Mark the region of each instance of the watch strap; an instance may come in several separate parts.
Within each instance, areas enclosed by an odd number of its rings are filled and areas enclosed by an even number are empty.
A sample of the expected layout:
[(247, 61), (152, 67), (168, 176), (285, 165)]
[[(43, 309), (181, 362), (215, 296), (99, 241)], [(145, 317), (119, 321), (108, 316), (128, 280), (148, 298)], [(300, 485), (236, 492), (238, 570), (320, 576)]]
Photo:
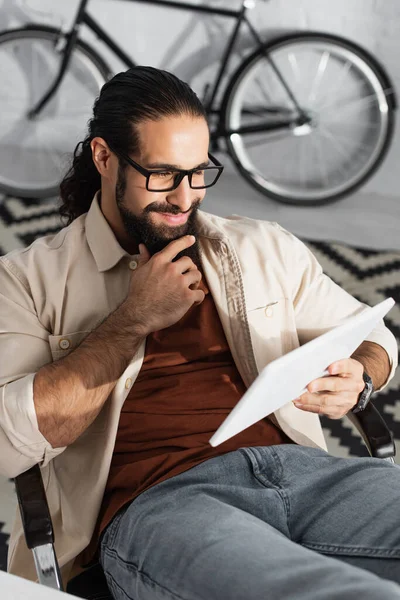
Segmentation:
[(357, 413), (363, 411), (366, 407), (374, 391), (374, 388), (372, 380), (364, 370), (363, 374), (363, 378), (365, 385), (363, 391), (360, 393), (357, 404), (351, 409), (353, 413)]

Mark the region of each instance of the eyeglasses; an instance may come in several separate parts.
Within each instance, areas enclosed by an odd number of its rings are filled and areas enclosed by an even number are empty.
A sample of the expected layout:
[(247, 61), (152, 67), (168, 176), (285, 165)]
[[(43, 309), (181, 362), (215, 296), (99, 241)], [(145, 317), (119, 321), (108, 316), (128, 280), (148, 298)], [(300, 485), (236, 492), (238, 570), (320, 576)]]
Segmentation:
[(191, 170), (171, 169), (162, 169), (148, 170), (137, 163), (125, 154), (115, 150), (108, 144), (112, 152), (124, 160), (137, 171), (146, 177), (146, 190), (154, 192), (171, 191), (177, 188), (185, 177), (188, 176), (189, 185), (193, 189), (203, 189), (208, 188), (216, 184), (223, 171), (224, 167), (218, 160), (209, 153), (208, 154), (209, 159), (214, 163), (210, 166), (200, 167)]

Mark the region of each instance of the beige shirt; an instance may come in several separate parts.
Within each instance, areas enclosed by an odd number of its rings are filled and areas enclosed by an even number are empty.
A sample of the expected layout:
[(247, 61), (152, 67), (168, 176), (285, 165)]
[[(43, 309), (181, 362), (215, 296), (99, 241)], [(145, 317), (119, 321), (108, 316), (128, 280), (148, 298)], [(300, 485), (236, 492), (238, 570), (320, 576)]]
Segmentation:
[[(40, 463), (55, 532), (55, 545), (64, 581), (70, 577), (75, 558), (90, 542), (107, 480), (122, 405), (141, 368), (144, 354), (144, 342), (121, 375), (112, 393), (92, 425), (70, 447), (54, 449), (39, 431), (33, 400), (33, 381), (36, 373), (43, 365), (66, 356), (124, 300), (129, 290), (131, 257), (121, 248), (103, 215), (96, 198), (88, 212), (58, 233), (37, 240), (28, 248), (11, 252), (0, 260), (0, 473), (13, 478), (36, 463)], [(203, 269), (235, 362), (245, 385), (249, 386), (266, 364), (358, 313), (365, 307), (324, 275), (317, 261), (302, 242), (276, 224), (240, 217), (222, 218), (199, 211), (198, 220)], [(291, 402), (270, 417), (295, 442), (303, 445), (326, 448), (318, 415), (298, 410)], [(8, 567), (10, 572), (34, 580), (36, 576), (32, 555), (25, 544), (21, 522), (17, 513), (10, 542)], [(394, 337), (382, 322), (367, 338), (385, 348), (391, 361), (390, 380), (397, 365), (397, 345)]]

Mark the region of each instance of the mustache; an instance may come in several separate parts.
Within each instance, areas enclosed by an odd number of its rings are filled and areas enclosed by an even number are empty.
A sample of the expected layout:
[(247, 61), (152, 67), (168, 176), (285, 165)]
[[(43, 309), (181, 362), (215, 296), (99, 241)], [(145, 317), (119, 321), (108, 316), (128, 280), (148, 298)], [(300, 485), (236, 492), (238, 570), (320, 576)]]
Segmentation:
[(171, 214), (175, 215), (180, 214), (185, 214), (196, 209), (200, 206), (201, 200), (199, 199), (192, 203), (188, 210), (182, 212), (179, 207), (175, 205), (169, 204), (165, 205), (161, 205), (155, 202), (150, 204), (146, 206), (143, 212), (148, 213), (153, 212), (157, 212), (167, 214)]

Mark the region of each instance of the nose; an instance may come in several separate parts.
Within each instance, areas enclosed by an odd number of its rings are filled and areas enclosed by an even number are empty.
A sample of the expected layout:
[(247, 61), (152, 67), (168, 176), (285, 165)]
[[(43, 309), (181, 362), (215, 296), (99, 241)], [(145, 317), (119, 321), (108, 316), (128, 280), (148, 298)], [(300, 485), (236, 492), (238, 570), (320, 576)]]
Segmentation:
[(169, 192), (166, 199), (169, 203), (179, 207), (181, 212), (185, 212), (190, 209), (191, 206), (196, 195), (196, 190), (194, 190), (190, 187), (188, 178), (189, 177), (185, 176), (176, 189)]

